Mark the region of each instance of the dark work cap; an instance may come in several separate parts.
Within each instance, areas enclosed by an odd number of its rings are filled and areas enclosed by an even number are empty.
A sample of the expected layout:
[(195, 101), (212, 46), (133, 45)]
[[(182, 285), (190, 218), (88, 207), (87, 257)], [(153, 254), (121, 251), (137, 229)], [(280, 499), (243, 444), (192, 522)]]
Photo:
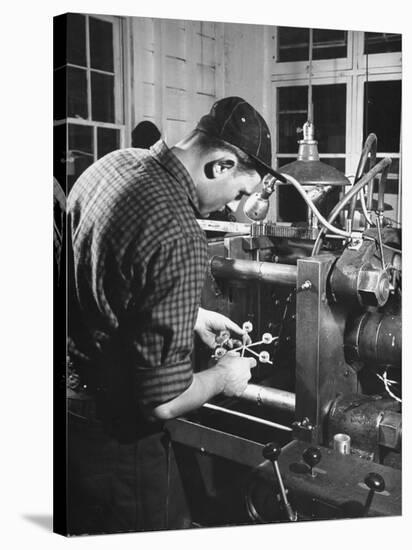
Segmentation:
[(282, 182), (286, 182), (285, 178), (271, 167), (271, 140), (270, 131), (264, 119), (251, 105), (241, 98), (237, 97), (227, 97), (214, 103), (209, 113), (201, 118), (196, 129), (209, 135), (220, 139), (239, 148), (251, 157), (258, 165), (262, 169), (273, 175)]

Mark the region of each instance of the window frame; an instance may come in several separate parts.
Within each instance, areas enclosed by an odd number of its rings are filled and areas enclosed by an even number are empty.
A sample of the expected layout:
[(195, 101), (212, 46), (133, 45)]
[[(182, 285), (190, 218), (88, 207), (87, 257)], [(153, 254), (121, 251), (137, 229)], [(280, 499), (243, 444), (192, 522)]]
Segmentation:
[[(312, 85), (347, 82), (346, 121), (346, 154), (334, 155), (319, 153), (321, 159), (333, 156), (346, 156), (345, 174), (352, 182), (359, 161), (363, 145), (363, 117), (364, 101), (363, 86), (366, 79), (366, 67), (368, 72), (368, 81), (386, 81), (402, 80), (402, 52), (394, 52), (374, 54), (364, 54), (365, 35), (364, 31), (348, 31), (348, 58), (321, 60), (313, 60), (312, 67)], [(277, 88), (281, 86), (308, 85), (308, 61), (282, 62), (276, 62), (277, 48), (277, 27), (272, 35), (273, 48), (272, 52), (271, 99), (272, 114), (270, 118), (272, 124), (273, 146), (273, 156), (277, 167), (277, 157), (281, 158), (291, 156), (286, 153), (278, 154), (278, 139), (276, 130), (278, 118)], [(400, 145), (400, 153), (379, 152), (379, 135), (378, 140), (378, 155), (387, 154), (395, 159), (399, 159), (399, 183), (397, 201), (396, 221), (401, 224), (402, 186), (402, 143)], [(316, 128), (316, 114), (313, 122)], [(402, 128), (400, 140), (402, 142)], [(297, 155), (297, 146), (295, 156)]]
[[(119, 148), (125, 147), (126, 119), (126, 111), (128, 86), (124, 86), (123, 83), (127, 77), (124, 67), (125, 61), (123, 57), (127, 51), (125, 44), (127, 37), (127, 33), (124, 28), (124, 20), (120, 17), (106, 15), (82, 14), (85, 18), (86, 26), (86, 66), (69, 63), (65, 63), (64, 67), (69, 67), (78, 68), (86, 72), (87, 85), (87, 104), (88, 118), (70, 116), (60, 119), (54, 120), (54, 126), (66, 125), (66, 160), (70, 155), (70, 151), (68, 139), (69, 125), (88, 126), (93, 128), (92, 146), (93, 148), (93, 163), (98, 159), (98, 140), (97, 136), (98, 128), (106, 128), (119, 130)], [(90, 68), (90, 36), (89, 17), (113, 23), (113, 73), (106, 71)], [(107, 122), (92, 120), (92, 113), (91, 75), (91, 71), (103, 74), (109, 74), (114, 76), (114, 122)], [(57, 70), (62, 67), (56, 67)]]
[[(321, 76), (312, 78), (312, 86), (317, 86), (339, 84), (346, 84), (346, 131), (345, 136), (346, 152), (348, 148), (347, 144), (351, 138), (350, 120), (348, 118), (349, 107), (353, 98), (352, 89), (352, 80), (346, 76)], [(308, 79), (302, 79), (285, 80), (272, 82), (272, 87), (273, 107), (275, 114), (275, 128), (278, 127), (279, 114), (278, 109), (278, 96), (277, 92), (278, 88), (294, 86), (308, 86)], [(272, 134), (273, 138), (272, 142), (273, 151), (273, 155), (275, 162), (276, 168), (278, 167), (277, 158), (283, 158), (296, 157), (298, 152), (298, 137), (296, 143), (296, 150), (289, 153), (278, 153), (278, 134), (276, 130)], [(348, 153), (323, 153), (319, 151), (320, 159), (325, 158), (345, 158), (347, 161)], [(316, 129), (316, 112), (313, 120)]]
[[(276, 29), (272, 37), (274, 48), (272, 55), (272, 78), (281, 75), (288, 75), (290, 76), (294, 74), (299, 76), (308, 71), (308, 66), (309, 60), (299, 61), (286, 61), (282, 62), (278, 61), (278, 41), (279, 35)], [(333, 60), (334, 66), (334, 71), (339, 70), (347, 70), (352, 68), (353, 58), (353, 34), (348, 30), (347, 57), (319, 60), (312, 60), (313, 73), (317, 73), (330, 72), (330, 65)]]

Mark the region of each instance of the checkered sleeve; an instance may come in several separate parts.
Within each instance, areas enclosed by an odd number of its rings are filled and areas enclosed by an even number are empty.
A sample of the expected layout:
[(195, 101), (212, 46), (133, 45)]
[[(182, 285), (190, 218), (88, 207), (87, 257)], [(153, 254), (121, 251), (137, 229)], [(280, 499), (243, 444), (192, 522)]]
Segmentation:
[(145, 275), (145, 286), (140, 281), (138, 287), (144, 289), (138, 299), (139, 305), (133, 325), (136, 329), (132, 339), (133, 362), (135, 374), (137, 400), (144, 406), (153, 407), (171, 400), (183, 392), (191, 384), (193, 375), (191, 361), (193, 342), (193, 333), (203, 285), (207, 259), (207, 250), (204, 241), (196, 234), (175, 239), (162, 244), (151, 257), (147, 264)]

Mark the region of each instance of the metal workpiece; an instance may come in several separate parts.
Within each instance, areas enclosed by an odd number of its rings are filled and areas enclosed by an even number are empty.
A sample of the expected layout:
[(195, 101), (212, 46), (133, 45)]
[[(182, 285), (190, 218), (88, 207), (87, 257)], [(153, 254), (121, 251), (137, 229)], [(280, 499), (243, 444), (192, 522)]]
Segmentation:
[(275, 283), (279, 285), (296, 285), (297, 267), (292, 265), (247, 260), (231, 259), (224, 258), (217, 256), (213, 256), (210, 261), (211, 273), (215, 278), (237, 280), (254, 281), (258, 281), (266, 283)]
[(402, 435), (402, 415), (398, 412), (389, 410), (384, 412), (379, 424), (379, 434), (378, 436), (379, 444), (387, 448), (397, 451), (401, 451)]
[[(250, 235), (253, 237), (271, 237), (275, 238), (309, 240), (315, 240), (319, 232), (319, 228), (307, 225), (303, 226), (294, 226), (288, 223), (260, 222), (251, 223)], [(311, 248), (312, 250), (313, 244), (312, 243)]]
[(379, 395), (366, 395), (354, 393), (337, 397), (331, 407), (327, 420), (327, 429), (329, 445), (333, 446), (334, 435), (338, 433), (344, 433), (350, 436), (352, 449), (371, 459), (376, 459), (380, 444), (395, 450), (400, 448), (401, 430), (401, 424), (399, 411), (399, 404), (389, 398), (384, 398)]
[(387, 270), (374, 268), (371, 264), (366, 264), (360, 268), (357, 281), (357, 291), (360, 303), (365, 307), (369, 306), (380, 307), (386, 304), (388, 300), (390, 292), (390, 285)]
[(259, 405), (273, 409), (286, 411), (294, 414), (296, 397), (294, 393), (274, 388), (272, 388), (254, 384), (248, 384), (246, 390), (239, 398), (239, 399), (253, 402)]
[(397, 315), (378, 311), (374, 312), (367, 311), (357, 316), (349, 318), (345, 330), (345, 357), (349, 363), (360, 363), (374, 366), (374, 368), (385, 367), (392, 367), (401, 368), (402, 332), (401, 314)]

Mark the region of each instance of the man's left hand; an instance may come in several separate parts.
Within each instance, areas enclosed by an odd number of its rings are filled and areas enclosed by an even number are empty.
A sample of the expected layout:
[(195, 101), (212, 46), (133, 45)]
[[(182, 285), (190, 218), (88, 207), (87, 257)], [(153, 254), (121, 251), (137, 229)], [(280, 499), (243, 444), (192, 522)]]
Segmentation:
[(251, 342), (249, 335), (238, 325), (227, 317), (219, 313), (201, 308), (199, 308), (198, 315), (194, 329), (205, 344), (209, 347), (213, 349), (217, 346), (216, 337), (221, 331), (228, 331), (236, 334), (240, 336), (244, 344), (247, 345)]

